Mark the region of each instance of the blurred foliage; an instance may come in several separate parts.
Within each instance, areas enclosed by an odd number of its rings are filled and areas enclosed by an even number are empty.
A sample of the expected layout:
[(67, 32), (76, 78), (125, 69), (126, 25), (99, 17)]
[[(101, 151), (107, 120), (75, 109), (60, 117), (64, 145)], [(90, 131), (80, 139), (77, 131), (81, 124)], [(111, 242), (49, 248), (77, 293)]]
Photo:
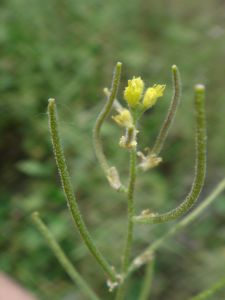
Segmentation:
[[(200, 82), (207, 85), (208, 145), (208, 174), (203, 196), (207, 194), (224, 173), (224, 118), (225, 104), (223, 59), (225, 47), (224, 1), (205, 0), (184, 2), (177, 0), (132, 0), (128, 1), (70, 0), (65, 1), (23, 0), (1, 0), (0, 15), (1, 78), (0, 83), (0, 160), (1, 191), (0, 222), (1, 229), (0, 244), (1, 255), (0, 267), (28, 288), (32, 290), (42, 299), (68, 299), (76, 294), (76, 299), (83, 299), (61, 268), (30, 221), (29, 216), (34, 209), (39, 211), (79, 270), (102, 296), (106, 297), (106, 287), (103, 274), (82, 244), (69, 216), (60, 186), (52, 153), (46, 114), (47, 99), (54, 96), (57, 100), (63, 141), (77, 195), (85, 218), (94, 237), (105, 254), (117, 265), (124, 235), (125, 214), (126, 206), (121, 196), (108, 187), (92, 151), (91, 131), (95, 118), (103, 103), (102, 87), (109, 86), (114, 62), (123, 61), (122, 87), (130, 76), (141, 75), (147, 84), (167, 83), (166, 97), (144, 118), (141, 126), (143, 147), (148, 146), (154, 139), (166, 111), (171, 94), (170, 66), (176, 63), (180, 68), (183, 81), (183, 100), (163, 154), (164, 163), (154, 172), (140, 175), (137, 187), (137, 211), (150, 203), (154, 209), (162, 210), (172, 207), (188, 190), (192, 180), (194, 160), (193, 111), (193, 84)], [(205, 288), (224, 274), (225, 253), (224, 248), (225, 231), (224, 227), (225, 215), (224, 197), (221, 197), (206, 215), (167, 245), (159, 252), (154, 283), (153, 299), (185, 299), (193, 293)], [(103, 136), (108, 158), (119, 166), (125, 180), (127, 155), (118, 146), (119, 132), (110, 120), (104, 127)], [(168, 225), (136, 227), (136, 252), (165, 231)], [(140, 270), (132, 280), (129, 299), (135, 299), (144, 273)]]

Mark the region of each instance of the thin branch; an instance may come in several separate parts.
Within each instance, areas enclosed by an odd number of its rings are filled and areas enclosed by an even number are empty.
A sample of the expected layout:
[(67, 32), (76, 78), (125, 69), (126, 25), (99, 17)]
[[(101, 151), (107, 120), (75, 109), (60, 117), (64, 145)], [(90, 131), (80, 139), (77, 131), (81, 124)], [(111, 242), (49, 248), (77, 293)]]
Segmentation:
[(48, 111), (49, 119), (49, 124), (52, 141), (54, 153), (59, 172), (61, 179), (62, 186), (66, 197), (68, 206), (72, 215), (74, 221), (84, 242), (92, 254), (108, 276), (112, 281), (116, 281), (116, 274), (114, 270), (108, 263), (102, 254), (96, 246), (90, 235), (90, 234), (84, 222), (76, 200), (70, 178), (66, 163), (60, 138), (58, 129), (58, 125), (56, 109), (55, 100), (53, 99), (49, 99)]
[(146, 267), (145, 274), (141, 290), (140, 295), (138, 299), (139, 300), (149, 300), (149, 295), (151, 290), (153, 277), (154, 269), (154, 257), (153, 259), (149, 261)]
[(199, 196), (203, 186), (205, 178), (206, 166), (206, 125), (204, 104), (205, 96), (205, 89), (203, 85), (196, 85), (195, 90), (195, 99), (196, 121), (196, 160), (195, 175), (193, 183), (190, 192), (182, 203), (177, 207), (168, 212), (160, 214), (154, 213), (145, 214), (137, 216), (132, 219), (137, 223), (162, 223), (170, 221), (178, 218), (189, 211), (191, 207), (195, 204)]
[(55, 239), (53, 235), (44, 223), (39, 216), (40, 215), (36, 212), (35, 211), (32, 215), (32, 219), (37, 228), (44, 237), (48, 245), (66, 272), (75, 284), (77, 284), (84, 294), (91, 300), (100, 300), (100, 299), (92, 289), (81, 276), (79, 273), (72, 264), (58, 243)]
[(129, 274), (131, 273), (147, 262), (151, 259), (152, 255), (157, 249), (161, 247), (164, 242), (169, 238), (173, 237), (176, 233), (180, 231), (184, 228), (190, 224), (196, 219), (198, 218), (200, 214), (212, 204), (217, 198), (225, 189), (225, 178), (223, 178), (213, 190), (209, 195), (209, 196), (205, 198), (197, 208), (196, 208), (189, 214), (179, 222), (170, 228), (168, 232), (154, 242), (148, 247), (139, 255), (135, 258), (129, 268), (128, 273)]
[(203, 300), (207, 299), (212, 296), (218, 291), (221, 289), (225, 288), (225, 278), (223, 278), (217, 282), (211, 286), (211, 287), (206, 290), (195, 296), (190, 298), (189, 300)]
[(170, 128), (171, 128), (173, 121), (174, 120), (178, 105), (179, 105), (181, 96), (181, 85), (180, 74), (178, 69), (176, 65), (173, 65), (172, 68), (173, 91), (173, 96), (165, 119), (160, 130), (155, 143), (151, 150), (151, 154), (155, 154), (157, 157), (161, 151), (167, 136)]

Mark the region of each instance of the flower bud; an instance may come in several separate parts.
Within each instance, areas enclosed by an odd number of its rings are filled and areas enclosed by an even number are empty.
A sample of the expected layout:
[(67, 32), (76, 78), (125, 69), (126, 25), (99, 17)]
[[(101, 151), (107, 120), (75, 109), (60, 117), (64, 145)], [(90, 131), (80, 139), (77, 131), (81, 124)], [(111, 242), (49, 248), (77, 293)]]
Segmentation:
[(122, 109), (119, 114), (115, 115), (117, 116), (112, 116), (112, 118), (116, 123), (122, 127), (128, 128), (133, 126), (133, 119), (131, 115), (131, 114), (128, 109)]
[(140, 99), (141, 99), (144, 87), (144, 83), (142, 79), (139, 77), (137, 78), (133, 77), (133, 79), (129, 80), (128, 81), (128, 85), (125, 89), (124, 94), (124, 99), (125, 99), (131, 108), (135, 107), (140, 103)]
[(153, 106), (157, 102), (158, 98), (163, 96), (163, 92), (164, 92), (166, 86), (164, 85), (154, 85), (154, 86), (147, 89), (145, 93), (143, 101), (143, 105), (145, 109), (148, 109)]

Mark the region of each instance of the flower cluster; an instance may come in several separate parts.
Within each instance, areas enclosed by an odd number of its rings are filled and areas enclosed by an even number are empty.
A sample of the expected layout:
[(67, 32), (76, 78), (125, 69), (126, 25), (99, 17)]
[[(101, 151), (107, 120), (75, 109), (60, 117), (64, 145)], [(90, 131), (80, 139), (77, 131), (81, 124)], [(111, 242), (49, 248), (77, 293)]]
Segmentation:
[[(136, 148), (137, 144), (136, 138), (138, 131), (136, 128), (136, 124), (142, 113), (151, 107), (157, 102), (158, 98), (162, 97), (166, 85), (154, 85), (150, 87), (144, 92), (144, 83), (141, 77), (133, 77), (133, 79), (128, 80), (128, 84), (124, 91), (124, 98), (128, 105), (128, 108), (123, 108), (116, 99), (114, 106), (118, 113), (118, 114), (111, 117), (117, 124), (125, 129), (125, 135), (122, 136), (119, 143), (120, 146), (127, 149), (131, 149)], [(152, 168), (154, 164), (160, 163), (151, 157), (150, 162), (148, 161), (143, 162), (143, 168), (146, 169), (151, 167), (147, 165), (149, 162)]]
[[(146, 91), (143, 96), (144, 88), (144, 83), (143, 81), (140, 77), (136, 78), (134, 76), (132, 80), (128, 80), (128, 85), (125, 89), (124, 94), (124, 98), (128, 104), (131, 108), (135, 108), (138, 106), (142, 107), (144, 110), (148, 109), (154, 105), (157, 102), (158, 98), (162, 97), (165, 89), (165, 85), (153, 85), (153, 87), (149, 87)], [(143, 97), (143, 101), (141, 103), (142, 95)]]

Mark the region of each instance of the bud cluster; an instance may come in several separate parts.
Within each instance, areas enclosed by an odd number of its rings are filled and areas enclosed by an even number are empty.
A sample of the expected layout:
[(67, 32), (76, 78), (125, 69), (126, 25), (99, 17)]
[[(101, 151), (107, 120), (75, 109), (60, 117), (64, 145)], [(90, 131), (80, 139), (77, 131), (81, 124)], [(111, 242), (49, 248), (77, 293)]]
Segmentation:
[[(124, 98), (128, 105), (128, 108), (123, 108), (116, 99), (115, 109), (117, 110), (118, 114), (111, 117), (119, 126), (125, 128), (125, 135), (122, 136), (119, 143), (120, 146), (129, 150), (136, 148), (137, 144), (136, 137), (138, 132), (137, 128), (137, 122), (141, 115), (148, 109), (155, 105), (158, 99), (163, 96), (163, 93), (165, 89), (165, 85), (157, 85), (155, 84), (144, 92), (144, 81), (139, 77), (133, 77), (132, 79), (128, 80), (128, 84), (124, 91)], [(154, 160), (151, 156), (151, 167), (159, 162)], [(150, 168), (146, 166), (146, 161), (144, 164), (146, 168)]]
[[(159, 85), (155, 84), (151, 87), (147, 88), (143, 97), (144, 87), (144, 83), (140, 76), (136, 78), (134, 76), (132, 80), (128, 80), (128, 85), (125, 89), (124, 94), (124, 98), (128, 104), (131, 108), (135, 108), (138, 106), (142, 108), (144, 110), (146, 110), (153, 106), (157, 102), (158, 98), (162, 97), (165, 89), (165, 85)], [(143, 101), (140, 100), (143, 98)]]

